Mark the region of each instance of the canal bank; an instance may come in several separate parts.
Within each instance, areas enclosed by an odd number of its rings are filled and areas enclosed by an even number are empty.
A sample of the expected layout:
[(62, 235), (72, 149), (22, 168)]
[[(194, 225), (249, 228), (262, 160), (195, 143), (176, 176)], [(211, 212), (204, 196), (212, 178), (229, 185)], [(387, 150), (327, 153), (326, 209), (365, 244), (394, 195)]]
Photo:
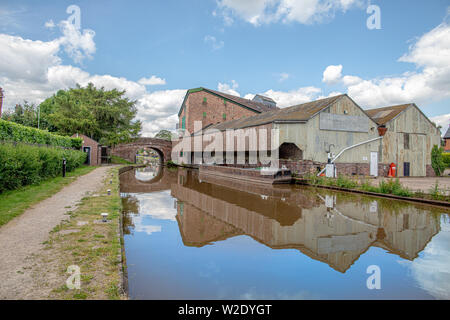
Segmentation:
[[(296, 184), (344, 192), (354, 193), (411, 202), (428, 205), (450, 208), (450, 197), (448, 187), (440, 188), (437, 179), (434, 187), (425, 192), (421, 189), (412, 190), (397, 179), (392, 178), (381, 180), (378, 184), (374, 183), (375, 179), (369, 179), (361, 180), (342, 177), (336, 179), (330, 178), (312, 176), (305, 178), (293, 178), (293, 182)], [(423, 185), (429, 183), (430, 178), (424, 178)], [(419, 178), (415, 178), (416, 185)]]

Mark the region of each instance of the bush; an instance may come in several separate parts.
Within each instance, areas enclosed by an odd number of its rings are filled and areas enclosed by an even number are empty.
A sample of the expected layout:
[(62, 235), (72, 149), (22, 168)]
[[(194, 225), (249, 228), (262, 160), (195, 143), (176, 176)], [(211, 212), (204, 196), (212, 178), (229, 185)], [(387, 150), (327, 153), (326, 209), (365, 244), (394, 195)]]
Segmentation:
[(51, 147), (44, 147), (32, 146), (24, 144), (2, 143), (0, 146), (0, 192), (7, 190), (17, 189), (22, 186), (37, 183), (44, 179), (60, 175), (62, 171), (62, 159), (66, 158), (66, 170), (71, 171), (80, 166), (86, 161), (86, 154), (81, 151)]
[(447, 168), (450, 168), (450, 153), (442, 153), (442, 158), (444, 163)]
[(438, 146), (439, 145), (434, 145), (431, 152), (431, 164), (436, 176), (441, 176), (443, 173), (445, 169), (445, 163), (444, 163), (442, 154), (443, 152), (443, 148)]
[(406, 188), (402, 186), (398, 178), (394, 180), (383, 181), (385, 180), (380, 181), (378, 189), (380, 193), (397, 195), (398, 196), (403, 196), (408, 197), (412, 195), (410, 191)]
[(13, 122), (0, 119), (0, 140), (7, 141), (21, 142), (33, 144), (42, 144), (46, 145), (80, 149), (82, 145), (82, 138), (73, 138), (65, 136), (56, 135), (47, 131), (21, 125)]

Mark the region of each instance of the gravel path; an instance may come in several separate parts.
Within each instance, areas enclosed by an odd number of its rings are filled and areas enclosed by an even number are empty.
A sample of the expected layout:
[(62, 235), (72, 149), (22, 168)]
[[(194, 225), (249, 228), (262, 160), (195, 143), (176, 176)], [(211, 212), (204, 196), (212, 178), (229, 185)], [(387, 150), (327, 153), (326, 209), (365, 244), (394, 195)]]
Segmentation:
[(0, 228), (0, 299), (45, 299), (49, 293), (38, 290), (34, 284), (32, 273), (34, 256), (36, 256), (43, 247), (43, 243), (48, 239), (49, 232), (62, 221), (68, 218), (67, 211), (73, 211), (77, 204), (87, 193), (91, 194), (100, 189), (109, 167), (100, 167), (79, 178), (51, 197), (39, 203), (28, 209), (22, 214)]

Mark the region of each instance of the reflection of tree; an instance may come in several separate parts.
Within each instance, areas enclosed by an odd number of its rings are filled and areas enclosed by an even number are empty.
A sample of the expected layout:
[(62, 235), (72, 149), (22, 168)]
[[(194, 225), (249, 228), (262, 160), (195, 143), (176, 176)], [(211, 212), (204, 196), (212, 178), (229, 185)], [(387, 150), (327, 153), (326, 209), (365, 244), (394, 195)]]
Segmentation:
[(139, 164), (150, 164), (157, 165), (159, 164), (161, 160), (159, 155), (158, 152), (150, 148), (142, 148), (136, 152), (136, 163)]
[(133, 215), (135, 216), (139, 214), (139, 202), (137, 198), (131, 195), (127, 195), (127, 196), (122, 198), (122, 203), (123, 211), (122, 209), (123, 217), (123, 233), (126, 234), (132, 234), (132, 230), (135, 228), (133, 221)]

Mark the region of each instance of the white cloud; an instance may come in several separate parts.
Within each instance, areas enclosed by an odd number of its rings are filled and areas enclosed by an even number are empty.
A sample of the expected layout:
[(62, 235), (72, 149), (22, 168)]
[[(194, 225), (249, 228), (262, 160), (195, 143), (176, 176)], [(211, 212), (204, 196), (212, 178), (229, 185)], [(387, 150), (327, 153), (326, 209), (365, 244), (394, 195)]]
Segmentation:
[(341, 80), (342, 74), (342, 65), (330, 65), (325, 70), (324, 69), (322, 82), (324, 82), (328, 84), (332, 84), (336, 83)]
[[(148, 216), (154, 219), (176, 221), (177, 210), (173, 205), (173, 199), (170, 195), (170, 190), (164, 190), (166, 191), (157, 192), (149, 194), (140, 193), (132, 194), (139, 202), (139, 216), (142, 217)], [(135, 222), (134, 218), (132, 222)]]
[(221, 12), (227, 24), (230, 24), (230, 16), (234, 15), (256, 26), (263, 24), (271, 23), (280, 21), (285, 23), (294, 22), (305, 24), (319, 23), (333, 18), (337, 11), (345, 12), (349, 9), (357, 6), (361, 7), (363, 1), (357, 0), (248, 0), (244, 1), (238, 0), (220, 0), (218, 3), (218, 8)]
[(135, 232), (143, 232), (147, 234), (147, 235), (151, 235), (152, 233), (161, 232), (162, 230), (162, 226), (156, 225), (146, 225), (142, 224), (139, 218), (139, 217), (135, 218), (134, 217), (133, 221), (135, 225)]
[(279, 75), (279, 82), (283, 82), (287, 80), (290, 76), (288, 73), (282, 73), (280, 74)]
[(49, 21), (45, 22), (45, 25), (44, 23), (45, 28), (52, 29), (56, 26), (53, 20), (51, 18)]
[(287, 92), (281, 91), (276, 91), (271, 89), (261, 94), (267, 96), (271, 98), (277, 102), (277, 106), (282, 108), (291, 106), (311, 101), (315, 99), (319, 98), (319, 94), (321, 93), (321, 89), (315, 87), (309, 86), (311, 87), (303, 87), (293, 90)]
[(213, 50), (218, 50), (224, 47), (224, 41), (218, 41), (214, 36), (208, 35), (204, 38), (205, 43), (207, 43), (211, 45)]
[[(162, 129), (173, 130), (177, 121), (176, 115), (185, 94), (186, 90), (171, 90), (148, 92), (145, 85), (151, 83), (155, 84), (165, 82), (165, 80), (155, 76), (135, 82), (122, 77), (116, 77), (109, 75), (92, 75), (78, 67), (70, 65), (63, 65), (60, 56), (61, 50), (69, 41), (61, 41), (61, 37), (48, 42), (30, 40), (15, 36), (0, 34), (0, 83), (5, 91), (4, 108), (11, 108), (16, 104), (26, 100), (32, 103), (39, 103), (59, 90), (74, 87), (77, 83), (84, 86), (91, 82), (96, 86), (112, 89), (126, 90), (126, 96), (137, 101), (137, 118), (143, 121), (142, 136), (152, 136)], [(80, 55), (73, 53), (80, 58), (85, 57), (83, 48), (91, 48), (86, 51), (92, 53), (96, 44), (90, 45), (88, 40), (86, 45), (82, 44), (84, 40), (79, 39), (74, 42), (72, 47), (75, 51), (80, 50)]]
[(431, 117), (430, 120), (434, 122), (438, 127), (439, 125), (442, 127), (441, 130), (442, 135), (444, 135), (448, 129), (450, 124), (450, 112), (449, 114), (445, 114), (437, 116)]
[(450, 299), (450, 251), (448, 245), (450, 238), (450, 229), (448, 224), (443, 222), (441, 225), (441, 232), (433, 238), (418, 258), (408, 264), (410, 268), (412, 276), (414, 277), (420, 287), (437, 299)]
[(330, 84), (338, 82), (342, 83), (347, 89), (348, 94), (358, 103), (364, 107), (375, 107), (413, 102), (419, 104), (442, 100), (450, 98), (450, 27), (447, 22), (443, 22), (435, 28), (422, 36), (410, 47), (408, 52), (398, 59), (401, 62), (413, 63), (416, 69), (397, 76), (389, 76), (366, 80), (354, 75), (348, 75), (342, 76), (342, 66), (329, 66), (325, 69), (323, 81)]
[(60, 44), (64, 49), (68, 56), (73, 59), (77, 63), (81, 63), (83, 59), (87, 58), (91, 59), (93, 54), (95, 54), (96, 50), (95, 43), (93, 39), (95, 35), (94, 31), (89, 29), (85, 29), (82, 31), (78, 30), (75, 25), (67, 21), (61, 21), (59, 24), (60, 29), (63, 34), (58, 40)]
[(149, 86), (156, 85), (164, 85), (166, 84), (166, 80), (155, 76), (156, 75), (153, 75), (149, 78), (141, 78), (138, 82), (139, 84), (146, 85), (151, 85)]
[(237, 82), (234, 80), (232, 80), (231, 82), (231, 86), (230, 84), (222, 83), (219, 82), (218, 85), (218, 91), (225, 93), (241, 97), (240, 96), (240, 94), (236, 90), (239, 86)]

